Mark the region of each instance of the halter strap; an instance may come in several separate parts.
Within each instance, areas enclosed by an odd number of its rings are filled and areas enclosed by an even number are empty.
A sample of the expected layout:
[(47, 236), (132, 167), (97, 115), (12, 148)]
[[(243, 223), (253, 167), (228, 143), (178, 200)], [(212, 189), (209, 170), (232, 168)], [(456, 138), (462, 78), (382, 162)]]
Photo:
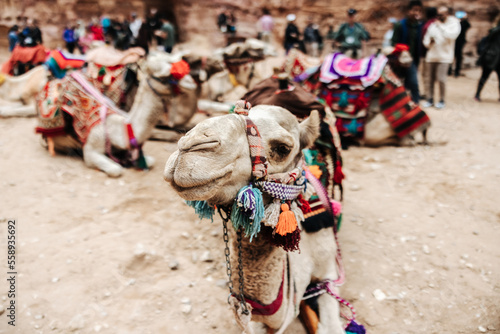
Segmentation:
[(255, 180), (264, 179), (267, 175), (268, 162), (265, 156), (265, 152), (261, 137), (259, 132), (256, 126), (251, 119), (247, 116), (242, 116), (246, 123), (246, 132), (250, 151), (250, 155), (252, 164), (252, 174)]

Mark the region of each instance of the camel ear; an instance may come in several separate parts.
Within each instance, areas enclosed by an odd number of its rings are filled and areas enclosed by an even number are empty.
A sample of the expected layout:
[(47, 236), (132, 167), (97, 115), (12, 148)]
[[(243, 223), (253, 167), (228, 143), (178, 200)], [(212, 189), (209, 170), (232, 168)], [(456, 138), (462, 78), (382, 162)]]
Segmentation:
[(304, 121), (299, 124), (300, 134), (300, 145), (302, 149), (310, 147), (319, 136), (320, 132), (320, 118), (318, 110), (313, 110), (308, 118)]

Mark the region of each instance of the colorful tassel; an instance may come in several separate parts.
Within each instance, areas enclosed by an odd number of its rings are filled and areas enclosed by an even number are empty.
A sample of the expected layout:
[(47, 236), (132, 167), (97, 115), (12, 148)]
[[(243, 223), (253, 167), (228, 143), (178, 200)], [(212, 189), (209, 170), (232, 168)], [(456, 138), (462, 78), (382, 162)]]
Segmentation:
[(98, 76), (100, 77), (105, 75), (106, 73), (106, 69), (105, 67), (101, 67), (98, 72)]
[(342, 220), (343, 215), (341, 213), (339, 216), (334, 218), (335, 220), (335, 228), (334, 226), (335, 230), (333, 231), (337, 232), (339, 231), (341, 226)]
[(346, 328), (345, 327), (346, 334), (366, 334), (366, 330), (364, 327), (364, 326), (357, 324), (353, 319), (353, 322), (352, 320)]
[(249, 185), (244, 187), (240, 190), (232, 208), (231, 220), (236, 231), (241, 227), (244, 231), (246, 236), (250, 238), (250, 241), (260, 232), (260, 224), (264, 217), (264, 213), (265, 209), (263, 203), (262, 194), (260, 190)]
[(312, 212), (311, 208), (308, 202), (308, 201), (305, 200), (302, 195), (299, 195), (297, 199), (298, 204), (304, 215), (305, 214)]
[(149, 170), (147, 163), (142, 150), (142, 147), (139, 147), (139, 155), (136, 161), (136, 166), (138, 169), (145, 170)]
[(317, 178), (318, 179), (320, 179), (323, 173), (318, 165), (312, 165), (307, 167), (313, 176)]
[(278, 222), (280, 213), (280, 208), (281, 204), (280, 200), (275, 198), (272, 203), (269, 204), (265, 209), (264, 216), (265, 214), (264, 221), (264, 225), (275, 228)]
[(305, 220), (303, 213), (299, 207), (297, 203), (297, 201), (292, 201), (290, 205), (290, 211), (293, 212), (294, 215), (296, 219), (297, 223), (302, 222)]
[(299, 250), (300, 235), (301, 231), (300, 228), (296, 228), (294, 232), (287, 234), (284, 236), (282, 236), (276, 233), (273, 234), (270, 240), (271, 244), (278, 247), (282, 247), (287, 252)]
[(297, 222), (295, 216), (292, 211), (289, 211), (289, 207), (288, 204), (284, 203), (281, 206), (282, 213), (280, 214), (278, 223), (276, 227), (276, 233), (277, 233), (282, 236), (294, 232), (297, 228)]
[(334, 184), (342, 184), (342, 181), (345, 177), (344, 172), (343, 174), (342, 167), (340, 161), (337, 161), (336, 164), (334, 172), (334, 176), (333, 178)]
[(210, 219), (213, 223), (213, 216), (215, 212), (215, 209), (209, 205), (206, 201), (186, 201), (186, 204), (194, 208), (196, 213), (200, 219), (205, 219), (203, 218)]
[(340, 215), (342, 211), (342, 207), (341, 203), (335, 200), (331, 200), (331, 205), (334, 216), (336, 216)]

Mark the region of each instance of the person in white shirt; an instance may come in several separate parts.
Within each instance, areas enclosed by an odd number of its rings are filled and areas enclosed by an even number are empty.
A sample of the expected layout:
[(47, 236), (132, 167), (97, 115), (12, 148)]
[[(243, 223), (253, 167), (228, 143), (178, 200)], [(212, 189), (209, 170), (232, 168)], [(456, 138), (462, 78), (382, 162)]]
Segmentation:
[(430, 76), (429, 85), (429, 93), (428, 100), (423, 103), (423, 107), (429, 107), (434, 105), (434, 84), (436, 80), (439, 82), (440, 98), (439, 102), (435, 104), (435, 107), (440, 109), (445, 107), (445, 87), (448, 69), (453, 62), (455, 41), (460, 33), (461, 28), (459, 20), (453, 16), (449, 15), (449, 9), (443, 6), (438, 9), (438, 15), (437, 20), (430, 25), (423, 39), (424, 46), (428, 49), (425, 60), (425, 65)]
[(390, 47), (391, 45), (392, 40), (394, 32), (394, 26), (398, 21), (396, 18), (392, 17), (388, 19), (388, 22), (391, 24), (391, 28), (384, 34), (382, 46), (383, 48), (386, 47)]
[(135, 12), (131, 14), (132, 20), (132, 21), (129, 26), (130, 29), (132, 33), (134, 40), (137, 40), (139, 33), (139, 31), (143, 23), (141, 18), (137, 17), (137, 12), (136, 14)]

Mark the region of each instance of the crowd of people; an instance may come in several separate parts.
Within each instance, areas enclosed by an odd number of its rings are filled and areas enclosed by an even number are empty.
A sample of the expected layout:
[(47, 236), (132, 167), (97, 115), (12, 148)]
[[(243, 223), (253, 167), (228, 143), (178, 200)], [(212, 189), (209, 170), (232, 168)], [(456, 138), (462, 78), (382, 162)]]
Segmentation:
[[(170, 53), (176, 41), (176, 31), (174, 26), (166, 16), (160, 15), (156, 8), (152, 8), (145, 19), (141, 18), (135, 13), (131, 13), (130, 17), (123, 20), (115, 19), (107, 15), (92, 18), (89, 22), (85, 23), (83, 20), (79, 20), (75, 23), (68, 23), (65, 27), (62, 36), (66, 48), (70, 53), (74, 53), (77, 49), (81, 54), (85, 54), (87, 50), (91, 47), (93, 43), (105, 43), (113, 45), (117, 49), (123, 50), (133, 47), (143, 47), (147, 53), (152, 45), (156, 45), (160, 49)], [(9, 43), (9, 50), (12, 52), (16, 45), (27, 47), (35, 46), (43, 43), (42, 38), (42, 34), (35, 21), (27, 18), (19, 18), (20, 23), (13, 26), (9, 31), (8, 35)]]

